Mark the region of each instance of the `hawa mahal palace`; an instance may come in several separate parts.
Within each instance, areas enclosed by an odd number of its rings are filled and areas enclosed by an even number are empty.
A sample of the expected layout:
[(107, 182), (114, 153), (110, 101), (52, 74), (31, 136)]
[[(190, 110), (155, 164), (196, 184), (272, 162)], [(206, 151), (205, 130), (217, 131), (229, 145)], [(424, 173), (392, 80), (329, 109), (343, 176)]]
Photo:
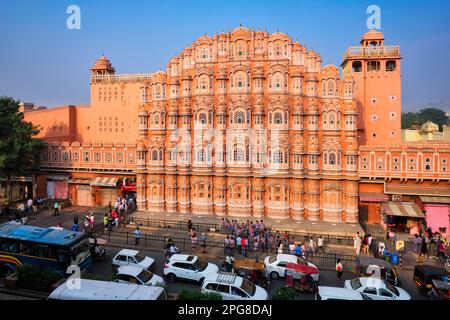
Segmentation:
[(49, 144), (42, 154), (41, 175), (36, 178), (38, 195), (69, 199), (75, 204), (86, 206), (104, 205), (125, 193), (135, 194), (140, 211), (240, 217), (255, 217), (353, 223), (363, 220), (378, 223), (384, 213), (392, 211), (398, 215), (413, 217), (426, 206), (437, 206), (448, 213), (450, 200), (450, 145), (439, 141), (406, 143), (401, 140), (401, 108), (402, 104), (401, 55), (399, 46), (386, 45), (382, 32), (372, 30), (363, 35), (359, 46), (349, 48), (345, 53), (341, 67), (330, 65), (323, 66), (321, 56), (280, 32), (272, 34), (240, 27), (230, 32), (201, 37), (168, 62), (166, 71), (146, 74), (117, 74), (111, 62), (103, 55), (91, 68), (91, 101), (89, 106), (68, 106), (25, 112), (25, 119), (41, 126), (40, 136)]

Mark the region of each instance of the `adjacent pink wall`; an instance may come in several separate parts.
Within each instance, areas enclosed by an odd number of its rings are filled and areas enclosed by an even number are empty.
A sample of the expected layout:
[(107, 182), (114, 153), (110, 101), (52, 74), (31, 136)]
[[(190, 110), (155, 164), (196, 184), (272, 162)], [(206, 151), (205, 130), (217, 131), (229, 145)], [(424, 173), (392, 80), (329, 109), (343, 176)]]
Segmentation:
[(440, 228), (447, 228), (444, 236), (450, 235), (449, 224), (450, 226), (449, 219), (450, 209), (450, 205), (428, 204), (427, 203), (424, 207), (426, 211), (426, 216), (427, 226), (432, 228), (433, 232), (438, 232)]

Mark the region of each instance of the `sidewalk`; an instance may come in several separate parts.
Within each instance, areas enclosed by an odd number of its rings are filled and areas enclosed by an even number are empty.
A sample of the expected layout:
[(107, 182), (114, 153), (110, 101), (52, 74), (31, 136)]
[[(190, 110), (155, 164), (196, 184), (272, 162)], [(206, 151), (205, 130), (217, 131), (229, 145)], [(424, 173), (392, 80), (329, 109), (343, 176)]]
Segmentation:
[[(363, 229), (359, 224), (337, 223), (333, 223), (321, 221), (314, 222), (308, 221), (299, 221), (291, 219), (281, 220), (266, 218), (262, 218), (266, 226), (270, 227), (274, 230), (308, 234), (317, 235), (317, 236), (323, 234), (334, 236), (353, 237), (357, 232), (364, 233)], [(178, 221), (182, 221), (186, 222), (190, 220), (194, 223), (200, 223), (219, 224), (222, 218), (234, 219), (244, 223), (247, 219), (254, 222), (261, 219), (259, 218), (250, 217), (248, 218), (243, 218), (221, 217), (209, 215), (196, 215), (160, 213), (153, 213), (138, 211), (129, 216), (134, 218), (151, 219), (167, 220)]]

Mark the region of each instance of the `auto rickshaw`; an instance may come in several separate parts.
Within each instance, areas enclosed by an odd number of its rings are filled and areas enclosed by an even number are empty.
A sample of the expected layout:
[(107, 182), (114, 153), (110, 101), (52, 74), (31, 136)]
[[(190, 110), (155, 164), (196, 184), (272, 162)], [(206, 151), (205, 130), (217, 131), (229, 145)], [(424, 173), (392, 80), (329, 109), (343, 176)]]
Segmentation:
[(446, 281), (436, 280), (432, 280), (432, 288), (430, 294), (430, 296), (432, 300), (450, 300), (450, 283)]
[(432, 288), (432, 281), (435, 280), (444, 280), (445, 278), (447, 282), (450, 274), (446, 269), (442, 267), (433, 266), (429, 265), (416, 265), (414, 272), (413, 279), (420, 289), (431, 290)]
[(89, 244), (90, 244), (90, 248), (91, 256), (93, 261), (108, 261), (110, 260), (110, 256), (107, 250), (99, 246), (103, 245), (107, 245), (107, 240), (94, 237), (95, 238), (88, 238)]
[(373, 276), (386, 281), (394, 286), (398, 286), (400, 283), (400, 281), (396, 271), (389, 262), (385, 260), (376, 258), (368, 257), (362, 256), (364, 257), (360, 257), (360, 270), (367, 276)]
[(300, 292), (313, 293), (317, 292), (318, 284), (317, 275), (319, 274), (319, 270), (317, 268), (306, 265), (304, 265), (293, 263), (288, 263), (286, 267), (286, 273), (285, 277), (286, 281), (286, 287), (290, 287)]
[(236, 260), (234, 263), (234, 272), (241, 277), (245, 278), (253, 283), (262, 287), (269, 290), (270, 284), (270, 280), (266, 272), (264, 263), (253, 260)]

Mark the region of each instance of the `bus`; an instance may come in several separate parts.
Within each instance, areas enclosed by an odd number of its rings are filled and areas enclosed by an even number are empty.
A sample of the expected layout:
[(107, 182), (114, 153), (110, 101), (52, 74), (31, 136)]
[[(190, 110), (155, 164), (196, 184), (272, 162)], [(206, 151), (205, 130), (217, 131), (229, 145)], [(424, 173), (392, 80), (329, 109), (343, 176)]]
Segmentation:
[(48, 300), (107, 300), (111, 301), (124, 300), (167, 300), (166, 292), (164, 288), (160, 287), (126, 283), (121, 283), (109, 281), (103, 281), (83, 279), (79, 279), (79, 287), (78, 288), (70, 286), (65, 283), (62, 284), (49, 295)]
[(8, 222), (0, 225), (0, 276), (6, 276), (15, 272), (18, 267), (24, 265), (35, 265), (44, 269), (49, 269), (57, 272), (63, 276), (68, 276), (68, 267), (73, 265), (79, 267), (81, 271), (89, 267), (92, 263), (88, 240), (86, 234), (63, 229), (51, 228), (45, 228), (20, 224), (13, 222)]

